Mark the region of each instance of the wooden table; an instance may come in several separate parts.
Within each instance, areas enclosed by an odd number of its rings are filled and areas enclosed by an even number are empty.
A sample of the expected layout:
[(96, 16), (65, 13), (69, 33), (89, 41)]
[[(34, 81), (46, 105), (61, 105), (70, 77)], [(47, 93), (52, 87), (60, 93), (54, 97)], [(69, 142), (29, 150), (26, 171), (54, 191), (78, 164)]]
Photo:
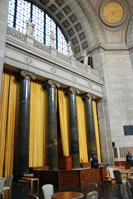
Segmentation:
[(83, 199), (84, 198), (84, 194), (79, 192), (59, 192), (54, 194), (50, 197), (53, 199)]
[(33, 182), (37, 181), (38, 188), (39, 186), (39, 178), (34, 178), (22, 177), (22, 178), (21, 182), (22, 180), (26, 182), (30, 182), (31, 186), (32, 189), (33, 187)]

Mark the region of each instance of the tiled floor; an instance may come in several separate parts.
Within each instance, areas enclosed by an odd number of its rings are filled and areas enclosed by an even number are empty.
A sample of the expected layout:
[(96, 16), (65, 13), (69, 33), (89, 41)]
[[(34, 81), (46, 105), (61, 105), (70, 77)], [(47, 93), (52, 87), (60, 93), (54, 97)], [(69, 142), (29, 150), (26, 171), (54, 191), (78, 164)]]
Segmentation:
[[(110, 187), (108, 183), (100, 183), (102, 184), (98, 184), (98, 189), (99, 199), (120, 199), (118, 198), (127, 199), (133, 199), (133, 192), (127, 192), (126, 185), (124, 185), (124, 187), (125, 193), (120, 196), (117, 193), (115, 189), (115, 188), (114, 184), (111, 190)], [(29, 186), (28, 188), (24, 183), (13, 182), (12, 187), (12, 199), (28, 199), (28, 194), (33, 193), (34, 193), (39, 196), (39, 199), (43, 199), (43, 197), (41, 189), (38, 190), (38, 188), (34, 186), (34, 190), (32, 192)], [(69, 189), (65, 190), (65, 191), (78, 191), (85, 193), (85, 189), (83, 188), (72, 188), (74, 189)], [(64, 191), (64, 190), (60, 190), (55, 189), (54, 192), (63, 191)]]

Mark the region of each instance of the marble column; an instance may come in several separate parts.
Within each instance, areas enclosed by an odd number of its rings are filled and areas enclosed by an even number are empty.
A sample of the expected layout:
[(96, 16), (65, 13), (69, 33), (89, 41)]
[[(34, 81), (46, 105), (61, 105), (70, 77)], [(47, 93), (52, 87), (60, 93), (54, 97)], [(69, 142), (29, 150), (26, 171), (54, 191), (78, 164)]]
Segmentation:
[(69, 103), (69, 120), (70, 136), (70, 154), (72, 157), (72, 168), (80, 168), (80, 164), (79, 151), (79, 143), (78, 130), (77, 113), (76, 98), (76, 94), (79, 94), (79, 91), (78, 90), (71, 87), (71, 88), (68, 89), (67, 92), (65, 91), (68, 95)]
[(50, 80), (49, 80), (43, 85), (44, 89), (46, 86), (47, 90), (47, 109), (48, 127), (48, 147), (47, 145), (48, 151), (48, 165), (50, 170), (58, 170), (58, 148), (57, 129), (57, 117), (56, 96), (56, 87), (60, 88), (58, 87), (60, 86), (57, 82)]
[(93, 112), (92, 101), (92, 97), (90, 95), (86, 95), (85, 97), (86, 113), (86, 117), (87, 133), (87, 140), (88, 152), (88, 156), (90, 159), (92, 152), (96, 152), (94, 153), (97, 154), (96, 141), (95, 132), (94, 121)]
[(3, 71), (4, 61), (5, 47), (6, 41), (7, 25), (8, 11), (8, 7), (9, 1), (7, 0), (0, 0), (0, 95), (1, 93), (2, 77)]
[(25, 71), (21, 71), (20, 76), (20, 90), (19, 109), (19, 123), (18, 130), (19, 128), (18, 137), (18, 143), (19, 141), (18, 148), (18, 174), (21, 175), (22, 175), (29, 172), (29, 133), (30, 115), (30, 78), (35, 79), (35, 77), (34, 75), (30, 73)]

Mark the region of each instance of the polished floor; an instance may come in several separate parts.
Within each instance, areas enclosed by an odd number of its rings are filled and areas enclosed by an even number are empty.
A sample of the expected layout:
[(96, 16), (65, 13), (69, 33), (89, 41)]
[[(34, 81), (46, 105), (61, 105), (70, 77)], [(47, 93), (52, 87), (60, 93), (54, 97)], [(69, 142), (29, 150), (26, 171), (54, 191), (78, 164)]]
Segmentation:
[[(133, 199), (133, 191), (132, 193), (129, 189), (127, 192), (127, 188), (125, 184), (124, 186), (124, 193), (121, 186), (121, 194), (118, 193), (115, 186), (113, 184), (113, 187), (111, 188), (109, 183), (100, 183), (102, 184), (98, 184), (98, 189), (99, 199), (120, 199), (118, 198), (127, 199)], [(39, 195), (39, 199), (43, 199), (43, 196), (41, 188), (38, 189), (35, 185), (33, 190), (31, 190), (30, 186), (27, 186), (23, 183), (13, 182), (12, 187), (12, 199), (28, 199), (28, 195), (32, 193), (37, 195), (38, 197)], [(85, 193), (85, 188), (72, 188), (74, 189), (60, 190), (55, 189), (54, 192), (65, 191), (77, 191)]]

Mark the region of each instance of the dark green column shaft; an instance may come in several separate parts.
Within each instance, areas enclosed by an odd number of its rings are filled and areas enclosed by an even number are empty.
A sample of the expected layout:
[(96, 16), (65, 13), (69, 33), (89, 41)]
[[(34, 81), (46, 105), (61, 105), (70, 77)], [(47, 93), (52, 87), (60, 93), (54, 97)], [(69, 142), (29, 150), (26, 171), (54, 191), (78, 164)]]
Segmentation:
[(95, 131), (94, 124), (93, 109), (92, 104), (92, 100), (87, 97), (85, 98), (86, 110), (86, 116), (87, 132), (87, 138), (88, 154), (89, 158), (91, 157), (91, 153), (94, 152), (97, 154), (96, 144)]
[(28, 173), (29, 163), (29, 128), (30, 110), (30, 77), (28, 76), (25, 77), (21, 77), (20, 84), (21, 84), (20, 93), (19, 111), (19, 142), (18, 159), (18, 173), (19, 175), (23, 175), (24, 173)]
[(78, 168), (80, 167), (79, 152), (79, 146), (78, 129), (77, 117), (76, 100), (76, 95), (70, 92), (69, 94), (68, 92), (69, 100), (69, 115), (70, 131), (70, 141), (71, 139), (70, 146), (70, 150), (72, 157), (72, 168)]
[(47, 88), (48, 100), (47, 99), (48, 107), (47, 111), (48, 121), (48, 153), (49, 169), (52, 170), (57, 170), (58, 168), (58, 157), (57, 140), (57, 121), (56, 104), (56, 89), (57, 88), (48, 86)]

